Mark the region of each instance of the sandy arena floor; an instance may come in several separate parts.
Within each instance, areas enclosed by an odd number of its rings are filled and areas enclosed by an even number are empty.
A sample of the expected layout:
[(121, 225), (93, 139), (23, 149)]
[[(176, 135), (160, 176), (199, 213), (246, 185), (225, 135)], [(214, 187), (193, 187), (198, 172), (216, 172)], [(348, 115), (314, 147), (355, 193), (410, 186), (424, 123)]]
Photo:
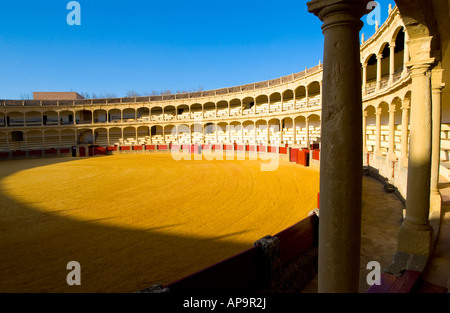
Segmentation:
[[(121, 155), (80, 159), (69, 158), (20, 160), (0, 162), (0, 292), (135, 292), (156, 283), (169, 283), (249, 248), (257, 240), (266, 235), (272, 235), (298, 222), (316, 207), (320, 173), (316, 170), (281, 161), (279, 168), (271, 172), (260, 172), (260, 161), (174, 161), (169, 154), (146, 154), (142, 155)], [(66, 278), (70, 271), (65, 268), (71, 260), (81, 264), (81, 286), (67, 286)]]

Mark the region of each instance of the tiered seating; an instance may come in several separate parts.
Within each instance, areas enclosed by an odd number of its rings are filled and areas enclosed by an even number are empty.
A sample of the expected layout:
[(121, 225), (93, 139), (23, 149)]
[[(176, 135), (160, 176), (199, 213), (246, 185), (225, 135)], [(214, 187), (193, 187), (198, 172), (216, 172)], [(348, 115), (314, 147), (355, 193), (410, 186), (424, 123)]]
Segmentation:
[(107, 133), (105, 132), (98, 132), (96, 136), (96, 140), (95, 141), (97, 145), (106, 146), (108, 145), (107, 137)]
[(263, 103), (265, 104), (257, 105), (256, 108), (256, 114), (267, 114), (269, 112), (269, 108), (268, 103)]
[(179, 132), (178, 134), (178, 138), (177, 142), (182, 143), (190, 143), (190, 133), (188, 132)]
[(205, 134), (204, 138), (205, 136), (205, 142), (207, 143), (209, 143), (207, 142), (212, 143), (216, 141), (215, 135), (215, 132), (211, 132), (213, 133)]
[(221, 117), (228, 116), (228, 108), (224, 108), (222, 109), (218, 109), (217, 113), (217, 117)]
[(283, 128), (283, 141), (289, 144), (294, 144), (293, 140), (295, 139), (293, 137), (294, 133), (293, 128)]
[(164, 116), (164, 121), (169, 121), (174, 119), (174, 115), (171, 113), (165, 113)]
[(309, 106), (315, 106), (320, 105), (320, 101), (321, 97), (320, 94), (318, 94), (314, 96), (309, 98), (308, 102)]
[(213, 110), (208, 110), (210, 111), (205, 111), (205, 118), (215, 118), (216, 116), (216, 112)]
[(181, 114), (177, 115), (178, 120), (185, 120), (190, 118), (189, 113), (189, 111), (185, 111)]
[(279, 144), (281, 143), (281, 134), (279, 130), (276, 130), (270, 127), (269, 134), (270, 143)]
[(162, 121), (163, 119), (163, 115), (161, 114), (157, 114), (159, 115), (151, 115), (151, 120), (154, 121)]
[(164, 143), (164, 140), (162, 134), (157, 134), (153, 136), (152, 137), (152, 143), (155, 144), (160, 144)]
[(9, 151), (9, 147), (7, 143), (7, 142), (6, 138), (7, 139), (5, 134), (0, 134), (0, 152)]
[(42, 149), (44, 148), (43, 144), (43, 140), (42, 135), (38, 134), (27, 134), (27, 148), (30, 150), (37, 150)]
[(114, 133), (110, 133), (110, 145), (121, 145), (122, 143), (122, 135), (118, 132), (112, 132)]
[(75, 134), (67, 132), (68, 133), (62, 132), (61, 135), (61, 147), (65, 147), (64, 148), (75, 146), (76, 144)]
[(48, 134), (49, 133), (45, 134), (45, 148), (58, 148), (59, 146), (59, 137), (58, 133), (54, 133)]
[(193, 132), (192, 135), (192, 143), (198, 143), (202, 142), (203, 138), (202, 132)]
[(173, 142), (171, 143), (176, 142), (177, 142), (177, 140), (176, 135), (172, 135), (171, 133), (166, 133), (165, 136), (165, 142), (168, 143)]
[(243, 115), (248, 115), (253, 114), (253, 108), (249, 108), (251, 109), (244, 109), (243, 111)]
[(231, 107), (230, 110), (230, 116), (237, 116), (241, 114), (241, 109), (239, 105), (239, 107), (235, 106), (237, 107)]

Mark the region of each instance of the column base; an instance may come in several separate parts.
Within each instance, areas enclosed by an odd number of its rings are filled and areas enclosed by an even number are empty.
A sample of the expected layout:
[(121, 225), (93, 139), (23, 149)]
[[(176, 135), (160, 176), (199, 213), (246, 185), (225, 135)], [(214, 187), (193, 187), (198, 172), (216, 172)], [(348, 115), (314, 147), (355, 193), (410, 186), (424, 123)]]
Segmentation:
[(398, 238), (398, 251), (401, 252), (422, 256), (427, 258), (431, 255), (432, 249), (433, 229), (429, 224), (421, 226), (411, 225), (406, 221), (404, 221), (400, 228)]

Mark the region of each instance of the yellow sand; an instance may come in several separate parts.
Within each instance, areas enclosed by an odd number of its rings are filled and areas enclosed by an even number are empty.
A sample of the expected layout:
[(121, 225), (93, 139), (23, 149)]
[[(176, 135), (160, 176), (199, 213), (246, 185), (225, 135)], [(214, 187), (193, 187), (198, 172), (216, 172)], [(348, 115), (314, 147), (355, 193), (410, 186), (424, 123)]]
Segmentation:
[[(0, 168), (0, 292), (133, 292), (157, 283), (167, 284), (251, 247), (253, 242), (266, 235), (273, 235), (303, 219), (316, 205), (320, 177), (317, 170), (282, 161), (277, 171), (265, 172), (260, 170), (261, 161), (205, 161), (174, 161), (169, 154), (145, 154), (139, 155), (123, 155), (78, 159), (41, 159), (1, 162)], [(81, 263), (81, 286), (68, 286), (66, 282), (67, 271), (66, 266), (71, 260)]]

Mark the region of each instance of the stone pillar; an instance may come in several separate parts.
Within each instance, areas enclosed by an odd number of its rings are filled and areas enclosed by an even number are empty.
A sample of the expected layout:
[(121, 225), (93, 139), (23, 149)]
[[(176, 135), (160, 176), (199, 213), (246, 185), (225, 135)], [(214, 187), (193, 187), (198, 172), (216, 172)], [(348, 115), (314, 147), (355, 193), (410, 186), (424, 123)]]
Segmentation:
[(368, 1), (314, 0), (307, 3), (309, 11), (317, 15), (324, 23), (322, 27), (324, 36), (323, 89), (321, 162), (320, 175), (320, 202), (318, 288), (318, 292), (358, 292), (359, 285), (361, 226), (361, 201), (363, 165), (362, 154), (362, 107), (360, 54), (359, 33), (363, 24), (360, 19), (365, 12)]
[(280, 145), (283, 144), (283, 122), (284, 121), (280, 120), (280, 125), (279, 123), (280, 131)]
[(309, 123), (309, 119), (307, 116), (305, 119), (305, 123), (306, 133), (305, 140), (306, 148), (310, 149), (310, 140)]
[(305, 86), (305, 98), (306, 104), (305, 102), (306, 107), (309, 107), (309, 99), (308, 90), (308, 86)]
[(381, 113), (382, 109), (380, 108), (376, 108), (376, 127), (375, 134), (376, 140), (375, 147), (375, 151), (374, 151), (376, 155), (381, 155)]
[(409, 120), (410, 100), (411, 99), (407, 98), (403, 100), (402, 111), (402, 116), (401, 137), (401, 148), (400, 165), (404, 167), (408, 167), (408, 134)]
[(409, 37), (407, 32), (405, 28), (404, 30), (405, 37), (404, 46), (404, 64), (402, 73), (402, 77), (406, 76), (408, 73), (407, 65), (410, 59), (409, 52), (409, 44), (408, 46)]
[(394, 53), (395, 55), (395, 40), (394, 42), (390, 42), (389, 46), (390, 50), (390, 54), (389, 75), (389, 79), (388, 84), (391, 85), (392, 85), (394, 81), (395, 61)]
[(442, 90), (445, 85), (442, 81), (443, 69), (433, 69), (432, 72), (432, 137), (432, 152), (431, 179), (430, 186), (432, 194), (439, 194), (438, 188), (439, 180), (440, 157), (441, 137), (441, 115), (442, 111), (441, 106), (441, 98)]
[(365, 64), (363, 65), (362, 84), (362, 94), (365, 95), (366, 95), (366, 91), (367, 77), (367, 64)]
[(110, 130), (108, 127), (107, 132), (107, 146), (111, 145), (110, 144)]
[(388, 156), (388, 160), (392, 161), (396, 161), (397, 157), (395, 153), (395, 105), (391, 105), (389, 111), (389, 129)]
[(381, 88), (381, 68), (382, 54), (378, 54), (376, 57), (377, 61), (377, 68), (376, 85), (376, 91), (380, 90)]
[(368, 114), (367, 111), (364, 111), (363, 114), (363, 125), (362, 129), (363, 137), (363, 152), (366, 153), (367, 153), (367, 137), (366, 133), (367, 123), (367, 118)]
[(414, 56), (408, 66), (410, 70), (412, 80), (411, 87), (412, 92), (411, 99), (411, 122), (408, 167), (406, 211), (406, 217), (399, 230), (398, 245), (398, 251), (412, 255), (418, 255), (427, 258), (431, 252), (432, 238), (432, 228), (429, 223), (431, 156), (432, 130), (431, 99), (431, 77), (430, 66), (434, 63), (434, 58), (430, 58), (431, 44), (432, 37), (422, 37), (424, 38), (413, 39), (409, 41), (412, 56)]

